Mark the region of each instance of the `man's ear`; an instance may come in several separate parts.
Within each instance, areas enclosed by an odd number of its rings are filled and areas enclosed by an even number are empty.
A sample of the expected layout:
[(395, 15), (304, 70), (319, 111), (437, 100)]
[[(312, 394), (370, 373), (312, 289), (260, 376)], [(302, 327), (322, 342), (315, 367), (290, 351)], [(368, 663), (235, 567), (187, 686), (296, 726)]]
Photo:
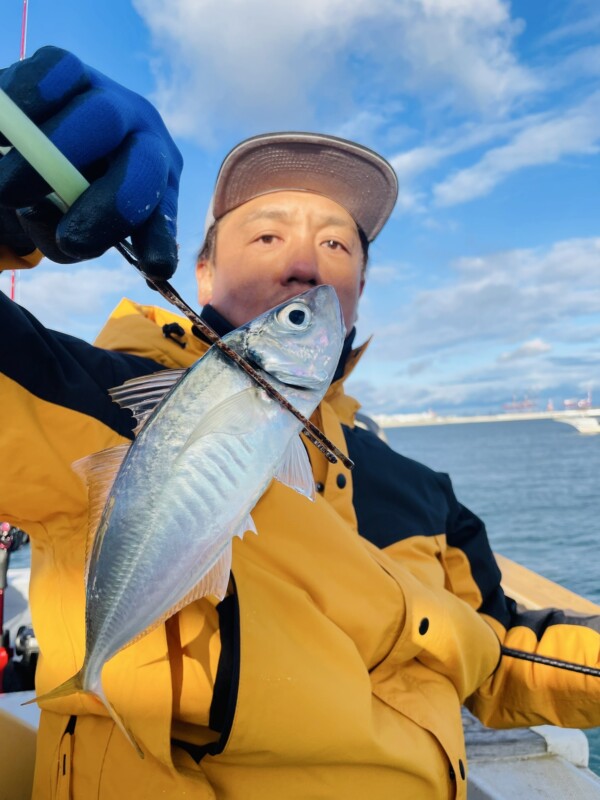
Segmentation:
[(195, 270), (198, 290), (198, 297), (199, 303), (203, 306), (211, 302), (212, 296), (214, 269), (212, 262), (207, 259), (198, 259)]

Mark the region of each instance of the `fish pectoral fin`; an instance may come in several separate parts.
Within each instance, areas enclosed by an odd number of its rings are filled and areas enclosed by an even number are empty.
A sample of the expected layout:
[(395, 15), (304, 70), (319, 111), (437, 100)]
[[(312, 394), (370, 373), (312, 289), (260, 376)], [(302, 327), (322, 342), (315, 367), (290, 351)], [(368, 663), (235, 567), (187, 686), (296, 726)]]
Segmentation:
[(85, 561), (87, 574), (94, 539), (100, 523), (101, 516), (117, 474), (131, 445), (126, 443), (90, 455), (76, 461), (72, 464), (72, 468), (88, 487), (88, 529)]
[(204, 436), (215, 433), (222, 433), (234, 436), (246, 434), (252, 432), (263, 419), (261, 412), (263, 407), (261, 401), (260, 391), (253, 387), (249, 387), (231, 396), (216, 406), (207, 413), (195, 428), (188, 439), (182, 451), (183, 452)]
[(274, 475), (275, 479), (307, 497), (311, 500), (315, 500), (315, 487), (313, 474), (309, 459), (302, 441), (299, 436), (295, 436), (290, 442), (284, 455)]

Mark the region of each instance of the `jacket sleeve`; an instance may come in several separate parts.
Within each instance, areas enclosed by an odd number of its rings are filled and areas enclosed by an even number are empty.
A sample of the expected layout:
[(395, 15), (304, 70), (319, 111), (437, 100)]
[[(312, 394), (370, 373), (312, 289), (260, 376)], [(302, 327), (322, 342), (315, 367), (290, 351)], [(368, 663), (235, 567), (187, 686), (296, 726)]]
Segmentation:
[[(585, 666), (598, 668), (600, 649), (600, 607), (597, 615), (580, 615), (570, 611), (551, 608), (532, 611), (527, 611), (505, 596), (501, 586), (501, 574), (490, 547), (484, 523), (456, 500), (448, 479), (446, 488), (449, 506), (445, 563), (448, 581), (455, 594), (469, 602), (479, 593), (480, 599), (476, 609), (492, 627), (504, 647), (536, 654)], [(560, 668), (503, 655), (494, 673), (469, 700), (467, 705), (485, 724), (495, 727), (513, 727), (537, 724), (552, 724), (567, 727), (592, 727), (600, 725), (600, 678)], [(472, 581), (479, 591), (472, 593)]]
[(29, 254), (18, 256), (7, 246), (0, 244), (0, 272), (15, 269), (29, 269), (38, 265), (43, 258), (43, 254), (39, 250), (35, 250)]
[(0, 447), (3, 463), (0, 479), (0, 516), (26, 531), (34, 538), (44, 538), (48, 529), (63, 530), (66, 538), (71, 527), (54, 524), (58, 517), (79, 518), (87, 512), (84, 488), (71, 468), (72, 462), (88, 454), (117, 444), (131, 438), (132, 418), (111, 401), (106, 390), (130, 377), (155, 370), (159, 366), (145, 359), (104, 351), (76, 338), (45, 329), (32, 315), (0, 293), (0, 319), (2, 342), (0, 349), (0, 394), (1, 398)]

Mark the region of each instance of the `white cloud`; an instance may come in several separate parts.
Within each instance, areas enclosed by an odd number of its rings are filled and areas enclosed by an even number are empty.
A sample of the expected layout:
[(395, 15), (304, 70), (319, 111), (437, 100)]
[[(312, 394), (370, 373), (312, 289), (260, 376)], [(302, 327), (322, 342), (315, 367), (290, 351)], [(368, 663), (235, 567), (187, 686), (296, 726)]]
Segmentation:
[(345, 139), (364, 142), (373, 141), (382, 136), (386, 138), (392, 137), (396, 145), (415, 132), (406, 125), (398, 124), (397, 120), (403, 110), (400, 104), (391, 103), (380, 109), (359, 108), (353, 117), (345, 119), (338, 126), (332, 130), (332, 134)]
[(394, 265), (376, 265), (368, 266), (368, 281), (369, 285), (374, 284), (386, 286), (396, 282), (401, 279), (402, 266), (401, 269)]
[(350, 381), (349, 390), (358, 394), (367, 412), (421, 411), (432, 408), (441, 413), (460, 407), (461, 411), (502, 410), (502, 404), (527, 395), (543, 409), (550, 398), (558, 405), (599, 371), (600, 363), (597, 346), (600, 311), (600, 238), (561, 240), (550, 247), (512, 250), (456, 260), (443, 278), (439, 275), (434, 289), (418, 291), (408, 290), (380, 293), (378, 299), (368, 296), (366, 309), (370, 333), (375, 333), (367, 361), (361, 363)]
[(487, 194), (500, 182), (512, 173), (526, 167), (555, 163), (565, 156), (597, 153), (600, 140), (600, 92), (596, 92), (579, 105), (557, 115), (553, 118), (535, 122), (517, 134), (510, 143), (488, 151), (477, 164), (457, 172), (434, 187), (434, 195), (438, 206), (449, 206), (468, 201)]
[(539, 338), (536, 338), (524, 343), (520, 346), (511, 351), (503, 353), (499, 358), (499, 362), (506, 362), (524, 359), (529, 359), (540, 355), (546, 353), (552, 349), (551, 345)]
[(594, 45), (586, 47), (582, 47), (570, 53), (565, 57), (548, 65), (544, 69), (544, 82), (555, 89), (574, 83), (580, 83), (587, 78), (596, 78), (600, 73), (600, 46)]
[(600, 313), (600, 238), (562, 240), (549, 248), (512, 250), (485, 256), (458, 260), (442, 285), (405, 298), (394, 307), (393, 319), (388, 322), (371, 314), (371, 322), (377, 321), (372, 351), (385, 361), (393, 360), (403, 363), (409, 359), (435, 356), (438, 363), (450, 353), (457, 360), (491, 347), (514, 349), (514, 342), (542, 340), (554, 349), (556, 344), (577, 340), (578, 326), (589, 324), (589, 319)]
[(414, 361), (409, 364), (407, 370), (409, 376), (413, 377), (422, 373), (429, 369), (433, 364), (434, 360), (430, 358), (425, 358), (417, 361)]
[(421, 174), (437, 167), (449, 158), (485, 145), (492, 141), (506, 139), (525, 128), (540, 124), (549, 116), (538, 113), (509, 119), (465, 123), (445, 131), (431, 143), (400, 152), (390, 157), (390, 162), (396, 171), (400, 182), (409, 182)]
[[(20, 273), (17, 288), (17, 302), (22, 301), (29, 311), (47, 327), (62, 330), (68, 327), (71, 333), (88, 338), (98, 332), (98, 321), (104, 316), (106, 304), (115, 305), (128, 290), (140, 287), (140, 277), (129, 266), (113, 269), (99, 266), (75, 266), (64, 268), (44, 265), (34, 270)], [(0, 281), (0, 288), (6, 288)]]
[(158, 84), (156, 97), (174, 132), (190, 136), (205, 144), (234, 125), (251, 132), (267, 128), (326, 126), (337, 130), (348, 121), (363, 125), (366, 135), (382, 120), (357, 117), (357, 108), (365, 108), (365, 99), (379, 108), (407, 93), (430, 96), (432, 104), (460, 109), (474, 109), (496, 116), (505, 112), (518, 99), (539, 88), (538, 81), (528, 69), (518, 63), (511, 46), (521, 27), (510, 18), (508, 3), (503, 0), (308, 0), (300, 4), (292, 0), (253, 0), (134, 0), (134, 5), (152, 33), (157, 55), (154, 66)]
[(541, 43), (545, 45), (552, 44), (566, 40), (600, 32), (600, 15), (596, 12), (571, 21), (567, 22), (560, 26), (555, 28), (541, 38)]
[(424, 189), (417, 188), (419, 179), (426, 173), (434, 170), (453, 157), (480, 147), (494, 141), (503, 140), (526, 128), (539, 124), (548, 117), (540, 113), (509, 119), (490, 121), (469, 122), (449, 129), (429, 143), (391, 155), (390, 162), (397, 173), (399, 184), (399, 193), (396, 209), (396, 213), (424, 213), (429, 205), (429, 192)]
[(482, 360), (473, 365), (457, 364), (448, 375), (437, 373), (433, 376), (427, 359), (416, 363), (417, 369), (406, 369), (401, 378), (384, 381), (366, 376), (359, 365), (357, 377), (350, 377), (348, 390), (361, 398), (366, 413), (420, 412), (431, 409), (438, 413), (497, 413), (502, 411), (504, 404), (528, 398), (539, 411), (545, 409), (549, 399), (553, 399), (556, 408), (561, 407), (563, 399), (577, 392), (586, 393), (590, 387), (590, 376), (597, 374), (600, 364), (600, 355), (578, 351), (578, 355), (560, 358), (541, 358), (534, 364), (526, 360), (506, 363)]

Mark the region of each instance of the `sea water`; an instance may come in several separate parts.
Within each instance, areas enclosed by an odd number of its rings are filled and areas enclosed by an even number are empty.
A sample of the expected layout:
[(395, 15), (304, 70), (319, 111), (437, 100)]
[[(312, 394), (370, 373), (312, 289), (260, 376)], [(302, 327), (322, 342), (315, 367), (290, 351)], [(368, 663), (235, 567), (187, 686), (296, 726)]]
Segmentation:
[[(579, 434), (573, 427), (551, 420), (524, 421), (392, 428), (385, 430), (390, 445), (400, 453), (450, 475), (459, 500), (484, 520), (493, 549), (600, 605), (600, 435), (590, 436)], [(586, 732), (590, 743), (590, 767), (600, 775), (600, 728)]]

